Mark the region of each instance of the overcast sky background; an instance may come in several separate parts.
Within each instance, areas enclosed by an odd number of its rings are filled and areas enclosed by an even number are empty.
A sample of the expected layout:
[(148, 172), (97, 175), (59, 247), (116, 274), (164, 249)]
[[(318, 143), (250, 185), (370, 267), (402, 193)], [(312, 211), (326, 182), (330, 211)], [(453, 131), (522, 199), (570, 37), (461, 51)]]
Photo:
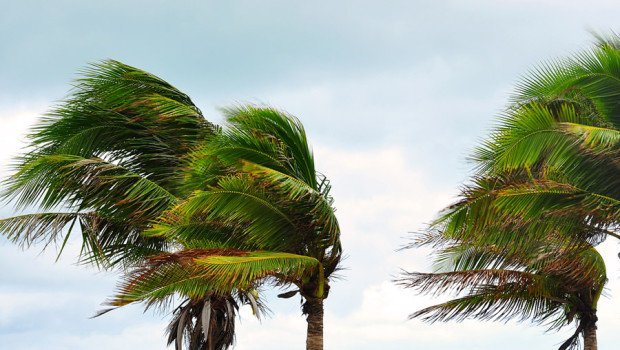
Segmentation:
[[(0, 1), (0, 174), (5, 176), (10, 158), (17, 154), (27, 128), (56, 101), (65, 95), (76, 72), (87, 63), (111, 57), (154, 73), (186, 92), (214, 123), (221, 121), (217, 108), (240, 102), (265, 103), (288, 111), (303, 120), (315, 151), (319, 170), (331, 178), (347, 257), (343, 279), (335, 283), (326, 304), (325, 337), (326, 349), (553, 349), (574, 331), (571, 326), (559, 333), (544, 334), (546, 328), (525, 323), (498, 324), (474, 321), (429, 325), (407, 319), (408, 313), (436, 301), (396, 287), (390, 281), (400, 268), (428, 271), (427, 250), (395, 252), (409, 232), (421, 228), (441, 208), (450, 203), (471, 169), (465, 158), (488, 131), (519, 77), (539, 62), (585, 49), (592, 41), (588, 28), (603, 32), (618, 30), (618, 1), (521, 0), (483, 1), (197, 1)], [(92, 320), (88, 318), (113, 291), (116, 276), (72, 265), (75, 255), (68, 254), (54, 265), (54, 254), (25, 251), (1, 239), (0, 258), (0, 347), (8, 349), (124, 349), (141, 350), (166, 349), (163, 333), (167, 317), (131, 306)], [(273, 316), (259, 323), (244, 309), (234, 349), (304, 349), (305, 325), (297, 299), (270, 299)], [(609, 240), (601, 248), (609, 267), (608, 295), (599, 305), (599, 344), (602, 349), (615, 348), (620, 340), (620, 304), (613, 298), (620, 293), (620, 245)], [(12, 215), (12, 208), (1, 208), (1, 217)]]

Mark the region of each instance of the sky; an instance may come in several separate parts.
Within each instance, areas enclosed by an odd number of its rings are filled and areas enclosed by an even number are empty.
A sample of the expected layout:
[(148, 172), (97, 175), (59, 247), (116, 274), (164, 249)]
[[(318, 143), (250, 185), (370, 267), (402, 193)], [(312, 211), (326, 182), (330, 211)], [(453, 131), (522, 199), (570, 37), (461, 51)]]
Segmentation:
[[(413, 232), (424, 227), (441, 208), (451, 203), (472, 170), (466, 158), (492, 127), (519, 77), (539, 63), (586, 49), (594, 40), (587, 30), (617, 31), (618, 1), (521, 0), (337, 1), (89, 1), (0, 1), (0, 176), (7, 176), (11, 158), (19, 154), (26, 132), (46, 110), (65, 97), (77, 72), (89, 62), (113, 58), (156, 74), (191, 96), (210, 121), (221, 122), (219, 108), (238, 103), (267, 104), (287, 111), (302, 119), (314, 149), (318, 169), (331, 179), (346, 257), (342, 278), (334, 283), (326, 304), (325, 349), (505, 349), (554, 349), (575, 330), (570, 326), (558, 333), (545, 333), (545, 327), (513, 322), (505, 324), (473, 321), (429, 325), (406, 317), (419, 308), (443, 300), (417, 295), (390, 282), (401, 270), (430, 271), (427, 249), (396, 251)], [(56, 263), (53, 251), (24, 250), (0, 238), (0, 342), (3, 348), (24, 350), (101, 349), (165, 350), (164, 330), (167, 315), (142, 311), (141, 305), (129, 306), (96, 319), (89, 319), (113, 292), (117, 275), (73, 265), (80, 242), (71, 242), (67, 253)], [(305, 349), (305, 323), (297, 299), (279, 300), (271, 294), (267, 299), (274, 315), (259, 322), (243, 308), (235, 349)], [(608, 350), (620, 341), (620, 303), (613, 300), (620, 292), (620, 245), (610, 240), (600, 247), (608, 265), (608, 291), (599, 306), (599, 345)], [(11, 207), (0, 208), (0, 218), (16, 214)]]

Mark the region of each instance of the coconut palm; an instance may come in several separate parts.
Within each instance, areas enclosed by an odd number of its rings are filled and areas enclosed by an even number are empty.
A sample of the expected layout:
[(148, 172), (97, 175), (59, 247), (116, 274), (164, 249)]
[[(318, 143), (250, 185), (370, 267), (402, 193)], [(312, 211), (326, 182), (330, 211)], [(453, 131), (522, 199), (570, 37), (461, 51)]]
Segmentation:
[[(595, 245), (610, 236), (620, 238), (617, 229), (620, 219), (620, 186), (618, 155), (620, 136), (620, 109), (617, 101), (620, 96), (620, 39), (616, 37), (598, 38), (597, 46), (569, 58), (545, 64), (529, 73), (519, 84), (510, 104), (488, 139), (474, 154), (475, 173), (470, 182), (463, 187), (458, 201), (441, 212), (440, 216), (428, 227), (424, 236), (419, 242), (439, 247), (448, 239), (458, 245), (500, 251), (510, 257), (542, 242), (554, 249), (576, 251)], [(526, 302), (511, 304), (513, 314), (532, 311)], [(503, 316), (500, 307), (494, 315)]]
[(597, 349), (596, 330), (596, 314), (597, 304), (606, 281), (605, 263), (593, 247), (578, 250), (556, 245), (546, 241), (533, 244), (517, 253), (494, 246), (474, 246), (451, 241), (437, 255), (437, 264), (440, 271), (435, 273), (404, 273), (399, 282), (403, 286), (416, 289), (422, 293), (438, 294), (455, 293), (458, 297), (443, 303), (425, 308), (411, 314), (409, 318), (421, 318), (427, 322), (459, 321), (469, 318), (498, 321), (517, 320), (530, 320), (535, 323), (547, 325), (550, 330), (558, 329), (575, 321), (577, 326), (573, 335), (561, 344), (559, 350), (574, 349), (579, 345), (579, 335), (583, 337), (585, 350)]
[[(30, 143), (25, 154), (16, 160), (14, 175), (5, 182), (4, 197), (29, 213), (0, 220), (0, 231), (8, 238), (24, 247), (40, 244), (45, 247), (56, 245), (60, 255), (72, 232), (80, 231), (82, 244), (79, 261), (93, 263), (103, 268), (125, 268), (152, 255), (177, 249), (177, 245), (160, 237), (145, 237), (142, 232), (152, 227), (151, 222), (177, 203), (186, 193), (183, 177), (186, 159), (189, 153), (217, 132), (217, 127), (205, 120), (201, 112), (188, 97), (166, 82), (146, 72), (115, 61), (107, 61), (90, 66), (77, 81), (71, 95), (37, 124), (29, 136)], [(176, 342), (179, 349), (183, 334), (187, 334), (191, 344), (199, 344), (199, 339), (209, 339), (214, 349), (226, 349), (233, 342), (235, 310), (240, 303), (250, 303), (257, 312), (261, 307), (254, 290), (250, 294), (212, 295), (201, 300), (185, 300), (173, 314), (169, 342)], [(178, 317), (199, 307), (211, 316), (200, 320)], [(208, 349), (204, 344), (190, 347), (194, 349)], [(201, 326), (208, 321), (212, 324), (210, 328)]]
[(185, 183), (190, 194), (161, 215), (144, 234), (149, 237), (159, 237), (185, 248), (177, 252), (155, 255), (128, 273), (117, 294), (109, 303), (115, 307), (135, 302), (162, 303), (179, 294), (189, 299), (200, 299), (212, 294), (223, 295), (259, 289), (267, 284), (294, 288), (280, 297), (291, 297), (298, 292), (303, 300), (302, 310), (308, 322), (307, 349), (323, 349), (323, 300), (328, 296), (330, 278), (337, 269), (341, 257), (340, 232), (329, 192), (329, 182), (315, 170), (313, 157), (302, 125), (295, 117), (273, 109), (244, 106), (225, 110), (226, 124), (220, 131), (192, 153), (187, 168)]
[(301, 295), (308, 324), (308, 349), (322, 349), (323, 303), (329, 292), (329, 279), (338, 268), (341, 255), (340, 234), (329, 191), (329, 181), (315, 170), (313, 156), (302, 125), (295, 117), (271, 108), (239, 107), (226, 110), (227, 124), (224, 130), (207, 122), (189, 98), (162, 80), (147, 73), (114, 61), (107, 61), (87, 69), (70, 97), (36, 127), (31, 135), (30, 150), (16, 163), (16, 173), (7, 181), (5, 197), (21, 208), (42, 208), (42, 212), (0, 220), (0, 228), (7, 237), (22, 245), (58, 243), (60, 252), (77, 223), (80, 228), (83, 244), (81, 261), (127, 269), (126, 283), (111, 303), (115, 307), (142, 300), (148, 307), (169, 305), (179, 294), (185, 300), (174, 310), (168, 340), (180, 349), (184, 342), (192, 349), (225, 349), (233, 342), (235, 311), (240, 303), (250, 304), (256, 314), (263, 308), (256, 291), (265, 284), (296, 287), (281, 297)]

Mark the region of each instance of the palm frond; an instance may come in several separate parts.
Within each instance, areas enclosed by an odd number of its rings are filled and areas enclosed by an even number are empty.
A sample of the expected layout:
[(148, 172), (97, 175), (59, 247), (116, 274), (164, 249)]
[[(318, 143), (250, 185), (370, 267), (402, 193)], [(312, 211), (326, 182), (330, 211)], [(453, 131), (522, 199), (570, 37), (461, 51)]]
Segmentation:
[[(287, 173), (316, 188), (317, 184), (314, 163), (314, 158), (308, 142), (304, 128), (300, 121), (295, 117), (271, 108), (248, 106), (237, 106), (239, 107), (228, 108), (223, 110), (230, 127), (231, 133), (253, 133), (257, 139), (270, 139), (279, 144), (282, 149)], [(245, 159), (256, 163), (263, 164), (252, 159)]]
[(303, 238), (299, 233), (293, 218), (288, 214), (286, 208), (282, 207), (274, 197), (263, 188), (257, 185), (256, 181), (250, 177), (243, 175), (235, 175), (219, 178), (218, 186), (205, 191), (197, 191), (189, 198), (177, 206), (174, 211), (180, 217), (205, 216), (210, 221), (235, 225), (242, 225), (244, 235), (248, 243), (263, 249), (280, 250), (298, 246)]
[(339, 227), (337, 219), (335, 215), (335, 211), (331, 204), (331, 199), (301, 180), (275, 170), (253, 163), (247, 162), (243, 162), (242, 170), (264, 181), (269, 184), (269, 188), (276, 190), (280, 196), (283, 196), (292, 202), (303, 202), (310, 207), (310, 213), (314, 218), (314, 223), (318, 228), (318, 232), (322, 235), (321, 239), (325, 240), (330, 245), (337, 241), (339, 237)]
[(572, 123), (561, 123), (560, 126), (563, 130), (576, 136), (582, 141), (582, 146), (589, 148), (597, 152), (608, 152), (617, 150), (617, 146), (620, 141), (620, 131), (615, 129)]
[(149, 179), (120, 166), (110, 163), (98, 158), (84, 158), (80, 156), (57, 154), (56, 155), (42, 156), (28, 163), (17, 173), (7, 180), (4, 198), (15, 202), (18, 207), (23, 207), (35, 205), (45, 208), (52, 208), (59, 205), (63, 205), (71, 207), (89, 207), (101, 210), (130, 210), (143, 212), (154, 211), (158, 212), (176, 202), (176, 197), (159, 185)]
[(425, 321), (433, 323), (453, 320), (462, 321), (470, 317), (482, 320), (497, 321), (507, 321), (513, 319), (523, 320), (530, 319), (537, 323), (554, 323), (562, 318), (561, 302), (546, 297), (544, 289), (537, 292), (529, 291), (510, 285), (500, 287), (485, 286), (475, 293), (440, 304), (422, 309), (410, 315), (410, 318), (421, 318)]
[(215, 130), (214, 126), (206, 121), (199, 110), (186, 95), (154, 75), (116, 61), (110, 60), (94, 64), (84, 70), (81, 78), (77, 80), (72, 94), (37, 125), (30, 135), (33, 150), (24, 157), (26, 161), (39, 156), (60, 153), (79, 155), (87, 158), (99, 157), (115, 163), (123, 162), (125, 166), (142, 175), (151, 177), (160, 184), (171, 185), (178, 182), (174, 177), (175, 170), (179, 167), (181, 157)]
[(60, 212), (47, 212), (43, 213), (26, 214), (2, 219), (0, 219), (0, 232), (8, 239), (24, 248), (28, 248), (33, 245), (42, 243), (46, 247), (53, 243), (63, 242), (65, 236), (70, 234), (70, 227), (74, 223), (79, 220), (80, 216), (90, 215), (87, 213)]
[(130, 273), (119, 288), (119, 292), (109, 303), (114, 306), (120, 306), (139, 301), (150, 303), (166, 298), (173, 294), (177, 293), (192, 299), (199, 299), (211, 293), (225, 294), (237, 290), (249, 290), (256, 283), (267, 277), (272, 277), (283, 283), (289, 283), (322, 268), (317, 260), (310, 257), (278, 252), (249, 252), (226, 249), (200, 250), (197, 249), (178, 253), (161, 255), (152, 257), (147, 265)]

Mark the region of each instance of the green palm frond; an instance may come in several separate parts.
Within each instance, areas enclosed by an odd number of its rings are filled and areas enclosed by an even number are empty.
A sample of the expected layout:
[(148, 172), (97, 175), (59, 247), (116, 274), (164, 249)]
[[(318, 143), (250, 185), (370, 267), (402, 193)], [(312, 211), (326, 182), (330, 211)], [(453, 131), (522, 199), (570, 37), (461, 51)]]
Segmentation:
[(248, 244), (256, 246), (262, 249), (280, 250), (298, 246), (303, 237), (299, 233), (293, 218), (288, 214), (286, 209), (279, 205), (278, 201), (263, 188), (257, 185), (255, 180), (247, 176), (240, 175), (223, 177), (219, 179), (218, 186), (205, 191), (197, 191), (189, 198), (174, 208), (174, 213), (179, 217), (206, 217), (207, 220), (231, 225), (241, 225)]
[(216, 248), (237, 248), (249, 250), (259, 249), (259, 247), (251, 245), (244, 240), (244, 234), (239, 228), (234, 225), (228, 225), (205, 219), (195, 218), (191, 220), (180, 220), (177, 218), (163, 218), (162, 220), (155, 223), (143, 232), (144, 237), (161, 237), (169, 241), (175, 242), (187, 248), (201, 248), (205, 249)]
[(507, 285), (500, 288), (492, 286), (486, 286), (476, 293), (472, 294), (440, 304), (428, 307), (413, 313), (409, 318), (421, 318), (425, 321), (433, 323), (455, 320), (462, 321), (470, 317), (482, 320), (497, 321), (507, 321), (512, 319), (525, 320), (529, 319), (536, 323), (543, 324), (555, 324), (562, 318), (561, 301), (545, 297), (545, 291), (541, 288), (539, 292), (524, 291), (518, 286)]
[[(474, 157), (480, 164), (481, 169), (497, 173), (509, 171), (521, 168), (531, 168), (541, 164), (543, 160), (549, 167), (562, 168), (570, 166), (570, 162), (579, 160), (580, 152), (580, 144), (588, 144), (579, 141), (582, 135), (574, 135), (575, 125), (582, 125), (586, 128), (597, 126), (594, 119), (580, 116), (573, 104), (562, 103), (558, 106), (541, 103), (532, 103), (511, 111), (504, 116), (500, 125), (495, 131), (491, 140), (477, 151)], [(572, 125), (572, 131), (566, 129)]]
[(222, 249), (211, 250), (193, 250), (172, 254), (159, 255), (150, 259), (147, 265), (130, 273), (119, 289), (119, 294), (109, 303), (114, 306), (121, 306), (132, 302), (143, 301), (149, 303), (166, 298), (176, 293), (194, 299), (199, 299), (210, 293), (226, 294), (236, 290), (247, 290), (252, 289), (254, 284), (266, 278), (271, 277), (282, 283), (288, 283), (321, 269), (320, 263), (314, 258), (287, 253), (258, 251), (250, 252)]
[(487, 269), (496, 270), (509, 270), (522, 268), (525, 257), (540, 251), (540, 246), (533, 244), (528, 245), (526, 249), (521, 248), (518, 252), (512, 249), (501, 248), (501, 245), (482, 245), (478, 242), (472, 243), (466, 243), (453, 240), (449, 242), (444, 242), (445, 246), (433, 253), (434, 261), (434, 272), (458, 271)]
[(320, 229), (321, 238), (331, 244), (338, 240), (339, 236), (339, 227), (337, 219), (335, 215), (335, 211), (331, 204), (331, 199), (301, 180), (275, 170), (253, 163), (243, 162), (242, 170), (268, 183), (270, 188), (278, 192), (279, 195), (283, 196), (292, 202), (305, 202), (309, 208), (309, 212), (314, 218), (314, 222)]
[(53, 243), (63, 242), (65, 235), (70, 234), (70, 227), (83, 216), (89, 215), (89, 213), (55, 212), (47, 212), (43, 213), (26, 214), (3, 219), (0, 219), (0, 232), (8, 239), (16, 243), (25, 248), (35, 244), (43, 243), (46, 247)]
[(582, 141), (582, 147), (586, 147), (600, 153), (617, 151), (617, 147), (620, 140), (620, 131), (615, 129), (572, 123), (560, 123), (560, 126), (563, 130), (576, 136)]
[(497, 205), (500, 210), (509, 211), (525, 218), (535, 218), (551, 212), (558, 215), (569, 216), (577, 212), (584, 217), (593, 217), (605, 222), (614, 222), (620, 219), (620, 200), (600, 193), (595, 193), (569, 185), (550, 181), (533, 181), (504, 189), (497, 194)]
[(101, 210), (129, 210), (145, 212), (152, 211), (160, 211), (176, 201), (176, 197), (159, 185), (149, 179), (120, 166), (98, 158), (84, 158), (79, 156), (60, 154), (39, 157), (24, 165), (21, 170), (7, 180), (4, 198), (11, 200), (15, 200), (18, 207), (37, 205), (43, 208), (52, 208), (59, 205), (74, 207), (97, 208)]
[(27, 161), (38, 156), (59, 153), (80, 155), (86, 157), (100, 157), (112, 162), (119, 163), (142, 175), (151, 177), (160, 184), (175, 184), (174, 171), (180, 164), (180, 160), (195, 144), (214, 132), (215, 127), (204, 119), (200, 111), (187, 96), (161, 79), (143, 71), (116, 61), (108, 60), (90, 66), (76, 82), (72, 94), (37, 125), (30, 134), (33, 150), (23, 158)]
[(429, 229), (428, 242), (441, 243), (443, 237), (462, 241), (513, 247), (516, 251), (526, 246), (530, 239), (538, 240), (542, 237), (553, 237), (578, 244), (585, 240), (591, 243), (598, 242), (607, 235), (615, 235), (606, 229), (615, 221), (617, 204), (615, 199), (598, 193), (589, 192), (571, 185), (550, 180), (532, 180), (507, 177), (503, 178), (480, 178), (463, 190), (462, 199), (442, 212), (439, 218), (433, 222)]
[(616, 102), (620, 89), (620, 51), (612, 45), (600, 45), (590, 50), (579, 53), (570, 58), (543, 65), (526, 77), (518, 87), (517, 92), (513, 100), (517, 102), (554, 98), (556, 97), (583, 98), (591, 102), (600, 118), (618, 127), (619, 108)]
[[(300, 121), (296, 118), (283, 112), (270, 108), (247, 106), (241, 106), (233, 108), (228, 108), (223, 110), (230, 127), (231, 133), (247, 133), (254, 134), (258, 140), (272, 140), (280, 145), (281, 149), (280, 157), (285, 163), (286, 173), (301, 180), (315, 189), (317, 185), (316, 172), (314, 165), (314, 158), (308, 142), (304, 128)], [(263, 163), (242, 157), (240, 158), (259, 164)]]
[(0, 233), (15, 243), (25, 248), (42, 244), (44, 249), (54, 244), (59, 257), (72, 232), (78, 230), (82, 239), (82, 247), (79, 260), (86, 263), (102, 264), (106, 266), (113, 266), (117, 264), (130, 265), (132, 261), (161, 252), (168, 244), (159, 239), (151, 239), (142, 237), (131, 221), (119, 221), (112, 218), (102, 216), (94, 212), (45, 212), (41, 213), (26, 214), (0, 219)]
[(240, 160), (244, 160), (249, 161), (283, 171), (288, 171), (287, 166), (288, 161), (285, 147), (280, 140), (268, 135), (262, 135), (254, 130), (232, 129), (225, 129), (219, 137), (212, 140), (207, 147), (203, 150), (203, 154), (210, 156), (215, 157), (225, 165), (231, 167), (237, 167)]
[(488, 285), (521, 285), (536, 284), (535, 280), (540, 277), (529, 272), (505, 269), (482, 269), (480, 270), (472, 270), (456, 271), (437, 273), (404, 273), (399, 283), (403, 286), (416, 289), (419, 293), (427, 293), (433, 295), (438, 295), (448, 293), (458, 294), (468, 290), (473, 286)]

